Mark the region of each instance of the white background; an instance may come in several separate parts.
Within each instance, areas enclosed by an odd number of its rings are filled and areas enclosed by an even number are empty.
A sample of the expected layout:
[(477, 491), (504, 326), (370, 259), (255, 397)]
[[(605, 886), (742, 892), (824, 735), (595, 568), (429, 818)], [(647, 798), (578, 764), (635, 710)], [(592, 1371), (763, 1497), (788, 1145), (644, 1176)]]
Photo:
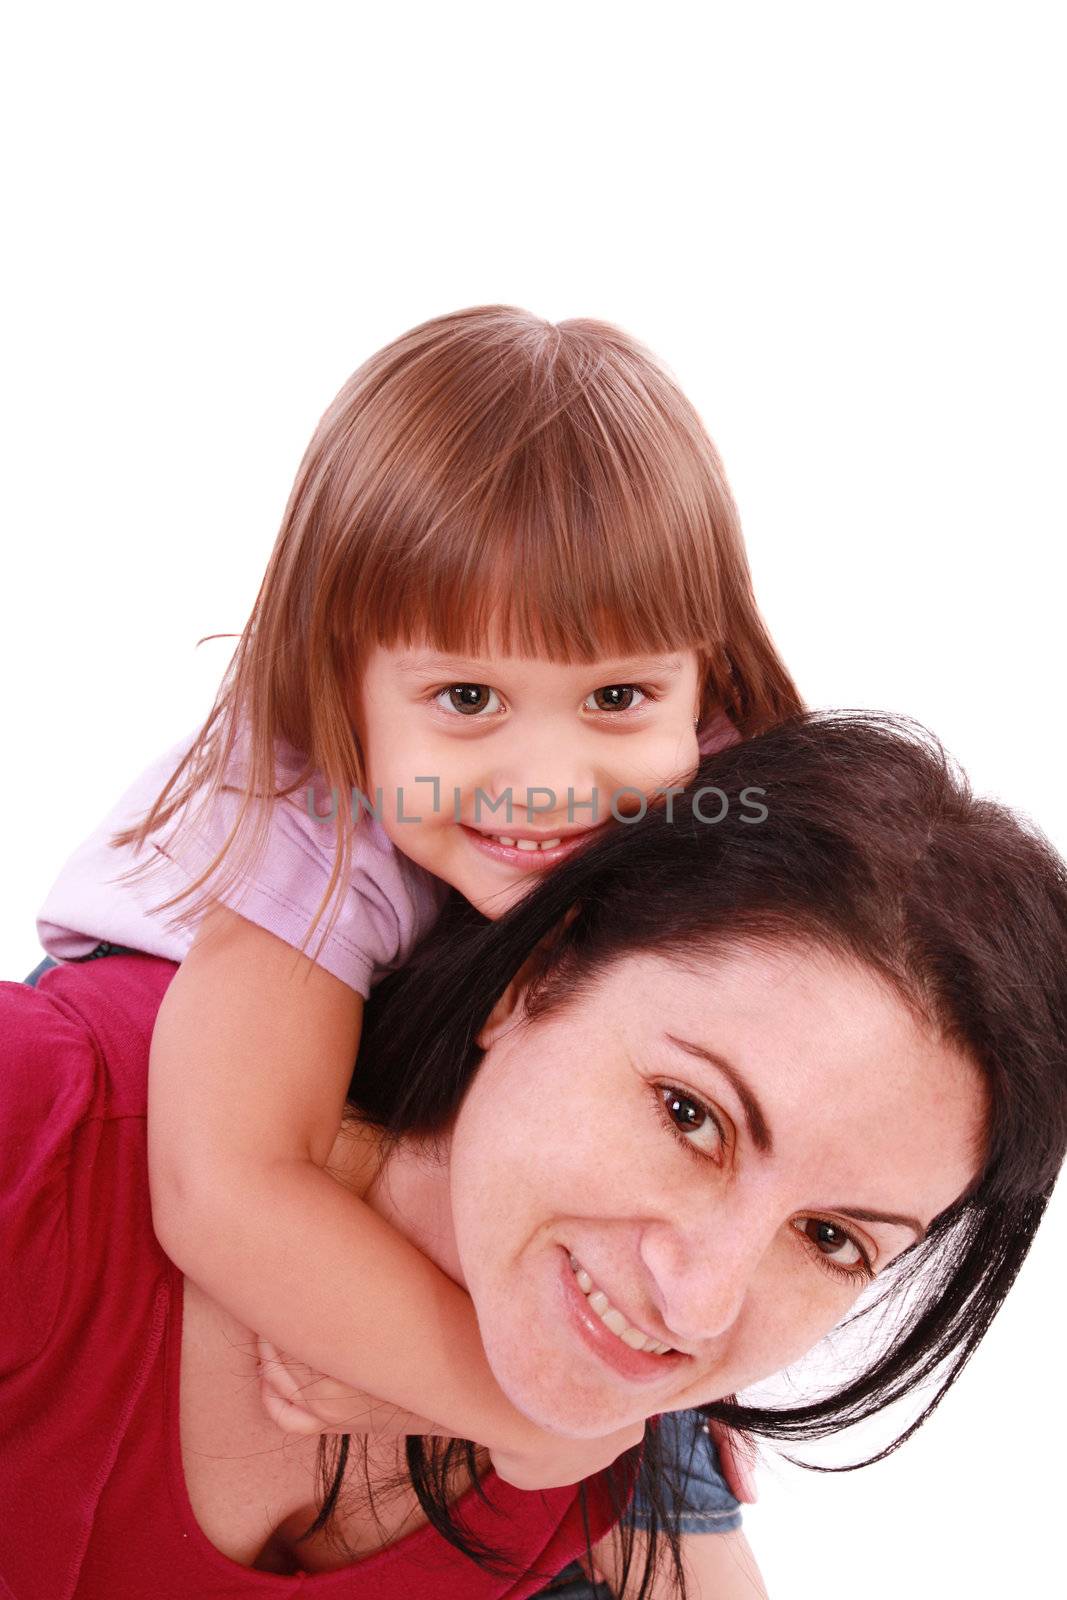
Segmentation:
[[(139, 768), (203, 715), (227, 651), (198, 637), (243, 626), (305, 441), (341, 381), (375, 348), (426, 317), (482, 302), (516, 303), (552, 319), (588, 314), (617, 322), (661, 354), (697, 405), (722, 451), (741, 507), (763, 610), (810, 703), (902, 709), (930, 723), (983, 787), (1026, 810), (1067, 850), (1062, 751), (1064, 528), (1063, 61), (1053, 5), (559, 5), (216, 4), (24, 6), (4, 40), (5, 255), (3, 664), (4, 716), (2, 967), (16, 977), (35, 963), (34, 912), (63, 857)], [(941, 1413), (886, 1465), (834, 1478), (768, 1465), (747, 1527), (776, 1600), (1050, 1594), (1062, 1580), (1062, 1274), (1067, 1208), (1061, 1193), (1008, 1306)]]

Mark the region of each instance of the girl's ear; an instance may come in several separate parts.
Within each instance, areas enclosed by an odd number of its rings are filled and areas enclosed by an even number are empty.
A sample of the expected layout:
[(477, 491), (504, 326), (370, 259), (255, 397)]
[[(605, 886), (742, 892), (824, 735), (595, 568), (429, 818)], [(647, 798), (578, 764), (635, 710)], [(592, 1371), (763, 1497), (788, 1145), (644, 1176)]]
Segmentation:
[(575, 904), (570, 907), (559, 924), (542, 938), (504, 990), (475, 1037), (475, 1043), (485, 1051), (506, 1031), (522, 1022), (525, 1015), (525, 997), (531, 981), (542, 968), (545, 954), (557, 942), (579, 913), (581, 905)]

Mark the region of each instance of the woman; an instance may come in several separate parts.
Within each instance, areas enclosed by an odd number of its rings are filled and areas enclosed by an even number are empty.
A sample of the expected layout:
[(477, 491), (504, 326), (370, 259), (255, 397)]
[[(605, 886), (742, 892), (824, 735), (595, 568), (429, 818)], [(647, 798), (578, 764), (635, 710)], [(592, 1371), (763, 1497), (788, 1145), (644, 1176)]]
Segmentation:
[[(541, 1426), (593, 1438), (690, 1405), (779, 1438), (809, 1437), (871, 1414), (938, 1370), (942, 1393), (983, 1334), (1028, 1249), (1067, 1143), (1067, 887), (1055, 853), (1001, 809), (972, 799), (937, 751), (908, 729), (868, 717), (803, 720), (708, 759), (694, 790), (572, 859), (498, 924), (441, 927), (412, 966), (376, 996), (353, 1098), (354, 1121), (335, 1145), (333, 1169), (472, 1293), (492, 1370), (510, 1397)], [(480, 1474), (485, 1503), (421, 1440), (407, 1447), (411, 1486), (397, 1485), (398, 1448), (376, 1439), (365, 1459), (374, 1504), (343, 1496), (315, 1517), (314, 1441), (288, 1444), (261, 1407), (252, 1331), (233, 1326), (161, 1257), (150, 1236), (143, 1150), (145, 1057), (152, 1016), (170, 973), (164, 964), (125, 956), (48, 975), (40, 990), (5, 989), (4, 1272), (9, 1291), (0, 1338), (0, 1481), (7, 1505), (0, 1572), (16, 1596), (295, 1594), (531, 1595), (583, 1548), (583, 1514), (599, 1567), (620, 1580), (609, 1528), (630, 1485), (631, 1458), (582, 1489), (530, 1496), (506, 1487), (456, 1444), (448, 1455)], [(724, 1399), (795, 1360), (842, 1318), (876, 1277), (885, 1296), (909, 1288), (892, 1343), (834, 1396), (783, 1412), (749, 1409)], [(659, 1482), (653, 1426), (640, 1465), (650, 1499), (670, 1506), (670, 1486)]]

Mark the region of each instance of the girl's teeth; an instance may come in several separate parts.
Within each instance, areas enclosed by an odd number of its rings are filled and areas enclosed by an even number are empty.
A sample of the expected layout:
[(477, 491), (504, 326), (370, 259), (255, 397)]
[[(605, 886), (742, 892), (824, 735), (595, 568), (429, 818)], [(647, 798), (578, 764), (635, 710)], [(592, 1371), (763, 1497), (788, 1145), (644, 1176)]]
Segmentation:
[(594, 1286), (592, 1279), (572, 1254), (569, 1259), (580, 1290), (585, 1295), (592, 1310), (599, 1316), (606, 1326), (632, 1349), (643, 1349), (654, 1354), (666, 1354), (670, 1346), (647, 1337), (637, 1329), (632, 1327), (618, 1310), (612, 1306), (605, 1293)]
[(558, 847), (561, 843), (561, 839), (557, 838), (538, 841), (533, 839), (516, 839), (506, 836), (491, 836), (498, 842), (506, 846), (525, 851), (542, 850)]

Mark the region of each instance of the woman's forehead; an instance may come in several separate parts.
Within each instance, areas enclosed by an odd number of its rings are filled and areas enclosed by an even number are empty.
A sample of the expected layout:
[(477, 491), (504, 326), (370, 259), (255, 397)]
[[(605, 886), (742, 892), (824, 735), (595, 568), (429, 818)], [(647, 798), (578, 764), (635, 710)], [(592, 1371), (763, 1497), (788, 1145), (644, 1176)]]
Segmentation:
[(607, 969), (590, 997), (603, 1019), (604, 1033), (662, 1076), (675, 1072), (693, 1089), (725, 1102), (755, 1153), (761, 1144), (797, 1166), (832, 1162), (843, 1178), (861, 1179), (873, 1168), (924, 1181), (933, 1203), (943, 1192), (946, 1205), (974, 1178), (982, 1142), (986, 1099), (982, 1081), (970, 1060), (925, 1023), (894, 989), (871, 969), (816, 946), (792, 941), (780, 944), (740, 945), (689, 955), (682, 961), (661, 953), (628, 956)]
[[(739, 1065), (771, 1086), (797, 1080), (812, 1086), (855, 1079), (854, 1089), (891, 1090), (911, 1081), (921, 1056), (924, 1072), (933, 1061), (948, 1064), (962, 1058), (876, 971), (813, 943), (790, 941), (731, 944), (676, 956), (669, 953), (635, 953), (608, 966), (597, 986), (602, 1004), (647, 1034), (667, 1036), (683, 1025), (698, 1036), (692, 1042), (717, 1057), (730, 1045), (739, 1056)], [(869, 1068), (877, 1060), (883, 1070), (874, 1078)]]

